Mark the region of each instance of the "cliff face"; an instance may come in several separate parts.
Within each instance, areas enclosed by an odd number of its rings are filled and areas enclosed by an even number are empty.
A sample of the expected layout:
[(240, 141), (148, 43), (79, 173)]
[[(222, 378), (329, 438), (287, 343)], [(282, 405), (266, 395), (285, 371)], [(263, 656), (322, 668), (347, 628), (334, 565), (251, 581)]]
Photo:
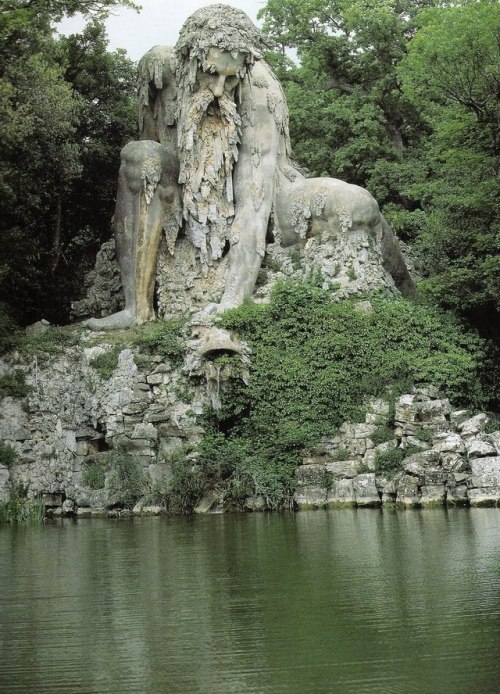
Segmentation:
[[(18, 354), (1, 363), (1, 374), (23, 373), (28, 391), (24, 397), (4, 397), (1, 402), (0, 439), (17, 454), (10, 467), (0, 466), (0, 494), (5, 501), (11, 486), (21, 486), (29, 498), (42, 498), (53, 512), (83, 515), (128, 513), (135, 505), (135, 513), (158, 513), (173, 509), (168, 500), (180, 465), (196, 471), (198, 456), (197, 448), (203, 433), (200, 416), (206, 404), (216, 405), (224, 375), (209, 362), (208, 368), (200, 358), (200, 339), (187, 343), (184, 361), (175, 364), (164, 356), (105, 343), (88, 347), (90, 336), (84, 332), (76, 344), (63, 348), (55, 355), (22, 356)], [(404, 506), (453, 505), (497, 505), (500, 498), (500, 436), (486, 414), (473, 415), (465, 410), (456, 410), (430, 386), (398, 398), (391, 428), (386, 426), (390, 402), (374, 398), (368, 403), (365, 423), (344, 423), (339, 431), (303, 453), (302, 465), (297, 468), (294, 504), (298, 509), (341, 505), (374, 506), (395, 502)], [(212, 488), (197, 488), (193, 493), (192, 504), (199, 511), (222, 510), (227, 506), (223, 491)], [(266, 510), (266, 498), (256, 493), (240, 500), (239, 509)], [(102, 364), (105, 354), (114, 358), (104, 374)], [(222, 335), (217, 348), (229, 337)]]

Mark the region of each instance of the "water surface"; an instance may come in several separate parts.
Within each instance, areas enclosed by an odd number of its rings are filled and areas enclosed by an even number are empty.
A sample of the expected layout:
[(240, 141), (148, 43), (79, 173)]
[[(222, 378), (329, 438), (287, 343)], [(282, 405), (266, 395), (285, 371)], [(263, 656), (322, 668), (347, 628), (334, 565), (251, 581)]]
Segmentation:
[(499, 680), (500, 552), (500, 513), (494, 509), (391, 512), (370, 510), (303, 512), (293, 515), (243, 514), (180, 518), (69, 521), (37, 528), (0, 528), (0, 691), (85, 693), (130, 692), (284, 692), (384, 692), (496, 692)]

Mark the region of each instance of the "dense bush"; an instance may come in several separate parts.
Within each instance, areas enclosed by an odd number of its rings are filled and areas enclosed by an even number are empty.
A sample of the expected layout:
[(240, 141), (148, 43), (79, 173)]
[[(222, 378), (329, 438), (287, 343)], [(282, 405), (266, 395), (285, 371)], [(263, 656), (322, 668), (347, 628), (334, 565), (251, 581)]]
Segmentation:
[(0, 440), (0, 464), (7, 467), (11, 467), (15, 461), (17, 456), (16, 452), (14, 448), (8, 444)]
[(106, 471), (104, 467), (96, 464), (92, 464), (85, 468), (83, 472), (81, 481), (83, 485), (95, 490), (103, 489), (105, 485), (105, 477)]
[(45, 507), (43, 501), (28, 499), (25, 491), (22, 487), (18, 487), (11, 490), (9, 501), (0, 503), (0, 523), (6, 523), (23, 525), (34, 524), (39, 524), (43, 522), (45, 515)]
[(90, 366), (96, 370), (103, 380), (109, 380), (117, 368), (119, 355), (122, 350), (121, 346), (116, 346), (93, 358), (90, 362)]
[(151, 326), (146, 326), (134, 336), (132, 343), (142, 349), (146, 349), (151, 353), (158, 354), (170, 360), (173, 364), (177, 365), (181, 363), (183, 359), (185, 350), (185, 342), (183, 338), (183, 321), (175, 319), (158, 323)]
[[(312, 445), (322, 436), (333, 435), (342, 421), (364, 419), (366, 402), (369, 397), (379, 395), (395, 397), (417, 383), (432, 383), (443, 389), (456, 405), (484, 407), (495, 397), (490, 380), (482, 377), (487, 362), (487, 344), (475, 334), (466, 332), (455, 318), (434, 308), (409, 302), (402, 299), (371, 297), (372, 312), (358, 310), (355, 299), (334, 304), (328, 293), (310, 285), (284, 283), (276, 286), (269, 305), (246, 304), (223, 315), (220, 322), (248, 342), (253, 352), (249, 387), (236, 378), (227, 381), (222, 390), (222, 406), (219, 411), (206, 413), (205, 423), (208, 433), (201, 444), (199, 465), (208, 488), (222, 488), (228, 497), (236, 499), (252, 494), (262, 494), (273, 508), (283, 506), (293, 490), (293, 470), (300, 463), (303, 450)], [(380, 428), (381, 440), (386, 440), (389, 431)]]
[(25, 381), (25, 376), (23, 372), (19, 370), (15, 370), (15, 371), (7, 373), (0, 377), (0, 399), (7, 396), (14, 397), (23, 397), (27, 395), (29, 391)]
[(144, 493), (146, 486), (146, 482), (145, 475), (141, 466), (135, 457), (121, 450), (117, 450), (110, 453), (109, 464), (109, 474), (108, 483), (110, 493), (116, 496), (119, 503), (129, 507), (133, 505)]

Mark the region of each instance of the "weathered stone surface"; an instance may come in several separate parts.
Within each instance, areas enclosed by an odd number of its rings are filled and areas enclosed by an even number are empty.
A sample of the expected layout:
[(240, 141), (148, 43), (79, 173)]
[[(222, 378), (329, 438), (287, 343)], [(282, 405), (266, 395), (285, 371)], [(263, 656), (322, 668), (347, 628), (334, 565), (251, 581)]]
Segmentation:
[(464, 456), (457, 453), (444, 453), (440, 455), (440, 461), (443, 468), (450, 471), (457, 472), (461, 472), (469, 468), (469, 464), (467, 460)]
[(307, 465), (303, 465), (295, 469), (295, 476), (298, 486), (307, 485), (326, 486), (326, 468), (324, 464), (309, 464)]
[(488, 439), (492, 444), (494, 447), (496, 451), (497, 455), (500, 455), (500, 431), (496, 431), (488, 435)]
[(483, 413), (477, 415), (464, 421), (458, 425), (458, 429), (463, 437), (471, 436), (475, 436), (484, 430), (485, 426), (489, 419), (487, 415)]
[(422, 507), (444, 506), (447, 495), (446, 487), (442, 484), (426, 484), (421, 486), (421, 494), (420, 503)]
[(326, 495), (326, 502), (327, 506), (331, 507), (354, 506), (356, 501), (353, 482), (353, 479), (342, 479), (338, 480), (334, 480)]
[(5, 502), (9, 499), (10, 479), (10, 473), (8, 468), (4, 465), (0, 465), (0, 502)]
[(487, 457), (471, 460), (470, 465), (472, 473), (471, 482), (471, 486), (480, 488), (495, 487), (500, 487), (500, 456), (494, 457)]
[(439, 463), (440, 459), (439, 452), (434, 449), (430, 449), (428, 450), (419, 452), (405, 458), (404, 462), (404, 466), (406, 469), (410, 465), (416, 465), (422, 468), (433, 467)]
[(375, 473), (365, 473), (357, 476), (353, 481), (353, 486), (356, 504), (358, 506), (377, 506), (381, 505), (381, 501), (375, 481)]
[(305, 509), (322, 508), (325, 506), (327, 498), (327, 491), (325, 486), (309, 485), (304, 485), (296, 489), (294, 496), (294, 501), (298, 509), (307, 510)]
[(26, 327), (25, 331), (27, 335), (31, 336), (38, 335), (42, 334), (48, 331), (50, 327), (50, 322), (45, 319), (41, 319), (41, 320), (34, 323)]
[(158, 438), (158, 432), (156, 428), (150, 423), (144, 424), (137, 424), (134, 428), (130, 438), (135, 439), (142, 439), (146, 441), (156, 441)]
[(468, 489), (468, 496), (470, 505), (474, 507), (492, 507), (500, 505), (500, 487), (489, 487), (481, 488), (482, 487)]
[(440, 453), (458, 453), (460, 454), (465, 452), (465, 448), (464, 443), (460, 435), (454, 432), (443, 432), (436, 434), (433, 450), (437, 451)]
[(461, 424), (468, 419), (470, 415), (469, 411), (465, 409), (455, 410), (450, 413), (450, 421), (453, 425), (457, 426)]
[(195, 514), (215, 513), (219, 513), (223, 511), (221, 500), (218, 494), (212, 493), (206, 493), (203, 497), (198, 505), (194, 510)]
[(468, 490), (466, 485), (457, 485), (448, 488), (446, 502), (447, 504), (457, 506), (464, 506), (468, 505), (469, 501), (468, 496)]
[(265, 499), (261, 494), (256, 496), (252, 496), (245, 499), (244, 505), (244, 509), (248, 511), (257, 512), (262, 512), (267, 510), (267, 504)]
[(398, 504), (405, 506), (414, 506), (419, 505), (420, 501), (418, 478), (411, 475), (404, 475), (398, 480), (397, 496), (396, 500)]
[(356, 460), (347, 460), (343, 461), (328, 461), (325, 465), (325, 469), (327, 473), (336, 478), (346, 478), (355, 477), (357, 474), (357, 469), (360, 463)]
[(31, 434), (29, 426), (28, 417), (22, 406), (22, 402), (19, 398), (5, 397), (0, 402), (1, 415), (0, 418), (0, 440), (7, 441), (24, 441), (30, 438)]
[(465, 444), (469, 458), (469, 459), (496, 455), (496, 450), (494, 446), (490, 443), (478, 437), (473, 436), (466, 439)]

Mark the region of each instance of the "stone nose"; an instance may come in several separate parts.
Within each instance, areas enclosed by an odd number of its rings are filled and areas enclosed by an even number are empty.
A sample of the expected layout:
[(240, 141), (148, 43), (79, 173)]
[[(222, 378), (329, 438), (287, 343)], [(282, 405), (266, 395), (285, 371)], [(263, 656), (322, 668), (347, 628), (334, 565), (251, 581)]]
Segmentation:
[(213, 81), (210, 87), (215, 97), (219, 97), (223, 94), (225, 85), (225, 81), (226, 77), (222, 75), (218, 75)]

